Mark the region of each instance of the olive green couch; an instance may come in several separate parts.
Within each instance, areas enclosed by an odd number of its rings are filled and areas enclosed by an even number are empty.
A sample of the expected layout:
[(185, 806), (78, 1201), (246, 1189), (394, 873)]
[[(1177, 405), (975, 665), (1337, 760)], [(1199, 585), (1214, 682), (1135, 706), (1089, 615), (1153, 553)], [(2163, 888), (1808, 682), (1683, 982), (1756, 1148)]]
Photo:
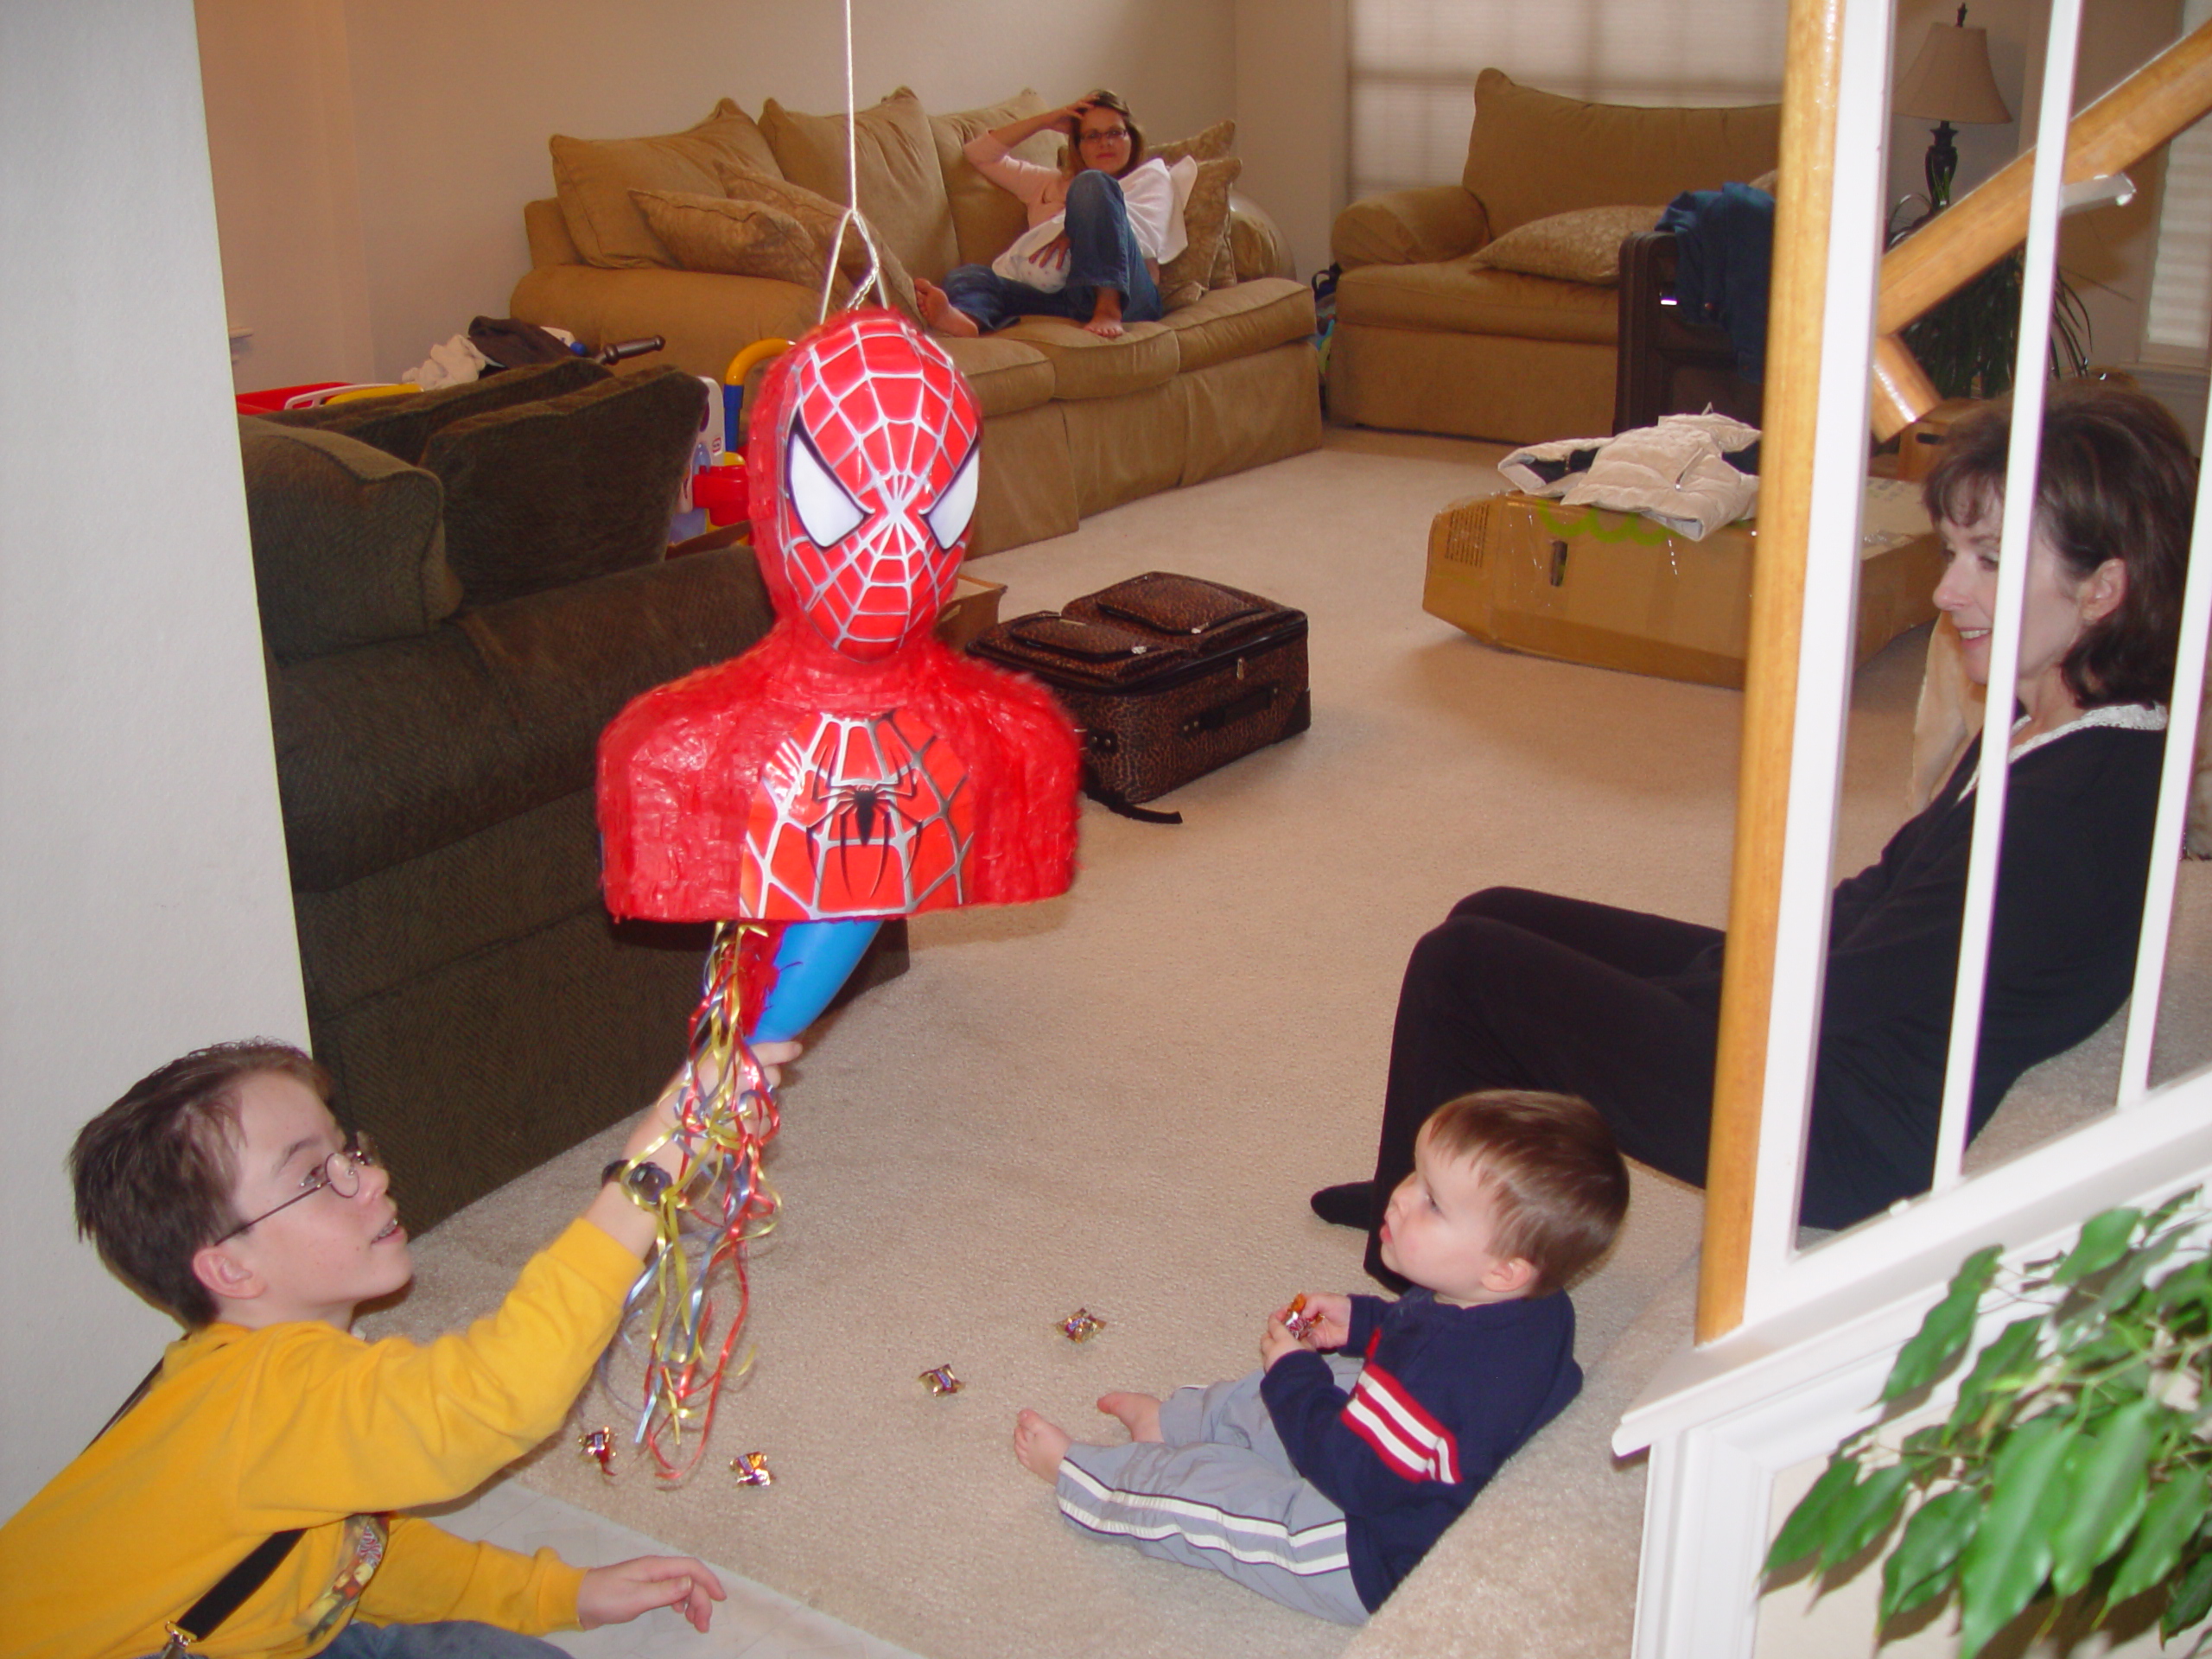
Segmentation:
[[(750, 553), (741, 548), (664, 559), (668, 521), (706, 394), (697, 379), (671, 369), (622, 379), (580, 359), (430, 393), (240, 421), (240, 438), (296, 918), (315, 1054), (335, 1076), (339, 1111), (383, 1144), (404, 1220), (417, 1230), (641, 1106), (681, 1058), (705, 941), (704, 930), (610, 925), (600, 899), (594, 782), (598, 733), (630, 696), (698, 666), (737, 654), (766, 632), (772, 615)], [(904, 961), (899, 930), (878, 976)]]

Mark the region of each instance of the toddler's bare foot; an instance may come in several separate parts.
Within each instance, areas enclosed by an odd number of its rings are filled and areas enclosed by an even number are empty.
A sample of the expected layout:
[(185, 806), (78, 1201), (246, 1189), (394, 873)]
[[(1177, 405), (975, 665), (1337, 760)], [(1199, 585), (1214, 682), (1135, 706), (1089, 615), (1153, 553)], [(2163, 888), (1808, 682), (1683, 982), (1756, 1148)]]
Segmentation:
[(1120, 1420), (1135, 1442), (1158, 1442), (1162, 1440), (1160, 1426), (1161, 1402), (1153, 1395), (1130, 1391), (1114, 1391), (1100, 1396), (1096, 1403), (1099, 1411)]
[(973, 318), (952, 304), (943, 289), (925, 279), (915, 277), (913, 283), (917, 303), (926, 322), (939, 332), (957, 337), (973, 338), (980, 336), (980, 327)]
[(1058, 1466), (1072, 1443), (1071, 1436), (1032, 1409), (1019, 1411), (1014, 1440), (1018, 1460), (1027, 1471), (1049, 1482), (1056, 1481)]

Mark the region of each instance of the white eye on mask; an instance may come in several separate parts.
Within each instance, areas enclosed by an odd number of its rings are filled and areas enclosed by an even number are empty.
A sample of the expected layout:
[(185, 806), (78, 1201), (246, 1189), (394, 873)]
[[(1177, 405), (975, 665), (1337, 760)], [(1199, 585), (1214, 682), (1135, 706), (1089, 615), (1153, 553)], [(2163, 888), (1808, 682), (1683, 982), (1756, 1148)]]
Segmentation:
[(805, 429), (794, 422), (787, 444), (785, 460), (785, 487), (802, 529), (814, 546), (827, 548), (843, 539), (866, 520), (867, 513), (820, 456)]
[(965, 532), (972, 518), (978, 496), (980, 442), (972, 446), (936, 504), (928, 509), (923, 517), (939, 547), (950, 550)]

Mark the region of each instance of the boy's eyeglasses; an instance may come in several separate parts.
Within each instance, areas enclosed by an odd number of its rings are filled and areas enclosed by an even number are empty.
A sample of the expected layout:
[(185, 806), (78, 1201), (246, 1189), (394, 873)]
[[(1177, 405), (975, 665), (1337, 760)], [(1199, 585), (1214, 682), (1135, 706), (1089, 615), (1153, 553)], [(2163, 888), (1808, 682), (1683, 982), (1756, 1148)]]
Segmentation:
[(1092, 143), (1127, 139), (1129, 135), (1128, 128), (1121, 126), (1089, 130), (1081, 134), (1081, 142)]
[(289, 1207), (327, 1189), (346, 1199), (359, 1195), (361, 1168), (378, 1166), (380, 1161), (373, 1138), (365, 1133), (357, 1133), (339, 1150), (328, 1155), (303, 1179), (301, 1191), (289, 1199), (237, 1226), (213, 1243), (219, 1244), (248, 1230)]

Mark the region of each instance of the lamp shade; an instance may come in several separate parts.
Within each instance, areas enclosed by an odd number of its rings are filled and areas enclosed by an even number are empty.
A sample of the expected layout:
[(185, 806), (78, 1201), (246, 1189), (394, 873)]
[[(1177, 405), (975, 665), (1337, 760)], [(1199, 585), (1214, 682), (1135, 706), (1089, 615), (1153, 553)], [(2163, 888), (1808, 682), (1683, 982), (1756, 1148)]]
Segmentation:
[(1893, 107), (1896, 114), (1962, 124), (1999, 124), (2013, 118), (1994, 80), (1988, 53), (1986, 30), (1980, 26), (1932, 24), (1922, 48), (1899, 84)]

